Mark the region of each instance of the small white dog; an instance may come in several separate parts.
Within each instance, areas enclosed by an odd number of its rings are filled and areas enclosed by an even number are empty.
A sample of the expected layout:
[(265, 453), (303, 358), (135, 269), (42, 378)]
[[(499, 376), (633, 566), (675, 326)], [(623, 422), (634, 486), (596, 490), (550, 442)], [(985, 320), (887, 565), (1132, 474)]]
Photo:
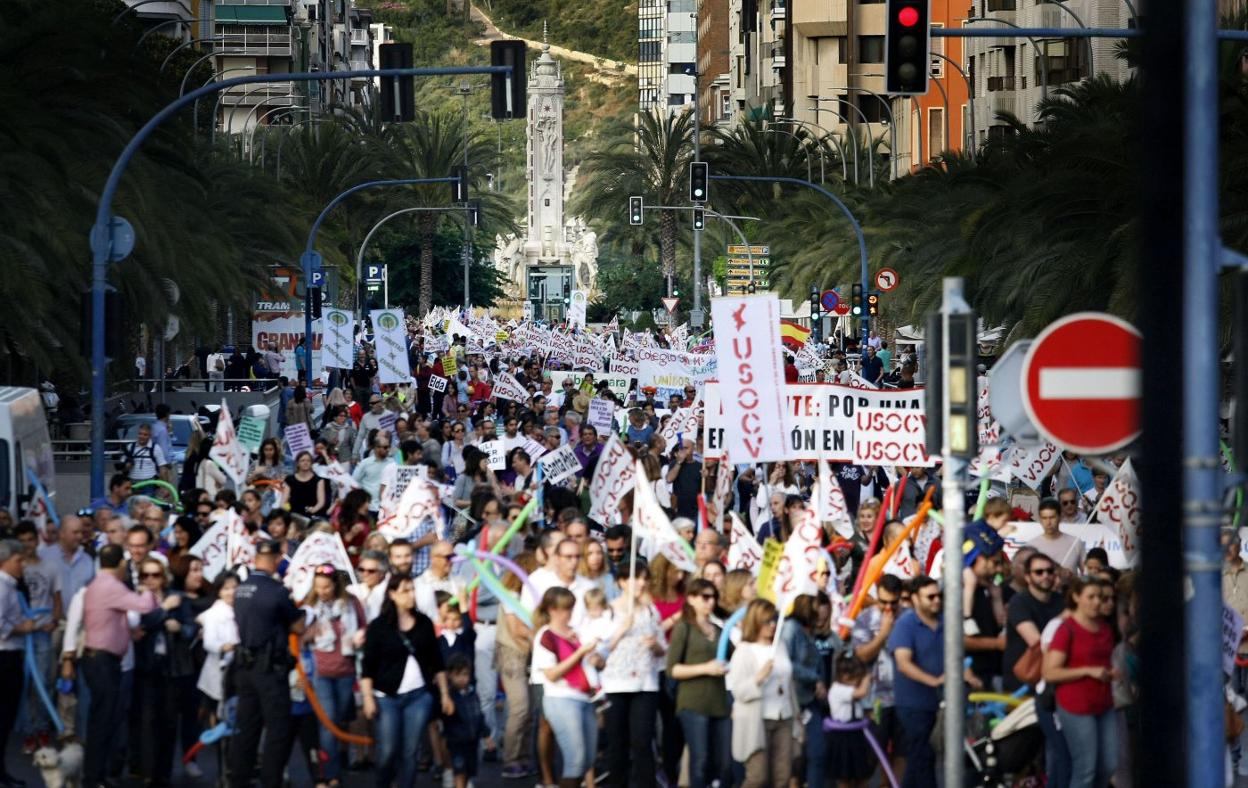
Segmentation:
[(35, 752), (33, 758), (34, 765), (40, 769), (47, 788), (81, 788), (83, 776), (83, 746), (75, 742), (66, 743), (60, 751), (50, 747), (42, 747)]

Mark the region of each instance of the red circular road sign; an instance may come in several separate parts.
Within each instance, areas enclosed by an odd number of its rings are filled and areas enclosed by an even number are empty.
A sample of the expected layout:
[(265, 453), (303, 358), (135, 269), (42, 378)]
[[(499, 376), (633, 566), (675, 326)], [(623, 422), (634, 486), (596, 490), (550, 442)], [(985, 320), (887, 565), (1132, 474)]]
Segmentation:
[(1058, 445), (1080, 453), (1103, 454), (1122, 448), (1136, 438), (1140, 431), (1139, 403), (1141, 380), (1141, 336), (1134, 327), (1122, 319), (1102, 313), (1084, 312), (1062, 317), (1043, 330), (1030, 347), (1022, 365), (1020, 387), (1025, 411), (1041, 434)]
[(896, 270), (891, 268), (882, 268), (877, 273), (875, 277), (876, 286), (883, 292), (887, 292), (896, 288), (899, 282), (899, 276)]
[(833, 311), (839, 316), (849, 315), (851, 307), (847, 302), (841, 301), (836, 306)]

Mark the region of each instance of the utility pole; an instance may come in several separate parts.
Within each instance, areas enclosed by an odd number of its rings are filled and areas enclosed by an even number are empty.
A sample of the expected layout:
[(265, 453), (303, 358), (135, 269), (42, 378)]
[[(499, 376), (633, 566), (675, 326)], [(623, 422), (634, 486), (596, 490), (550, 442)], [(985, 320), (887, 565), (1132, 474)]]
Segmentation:
[[(460, 83), (459, 89), (463, 99), (463, 172), (465, 180), (461, 187), (466, 207), (468, 199), (467, 178), (469, 163), (469, 126), (468, 103), (471, 86), (469, 81), (465, 80)], [(463, 268), (463, 306), (466, 310), (470, 304), (470, 270), (472, 255), (470, 222), (465, 221), (461, 260)], [(465, 0), (465, 22), (467, 22), (470, 0)]]
[[(701, 255), (701, 239), (702, 231), (695, 224), (693, 234), (693, 302), (690, 314), (690, 324), (692, 329), (701, 330), (704, 326), (705, 321), (702, 306)], [(695, 63), (694, 84), (694, 162), (700, 162), (700, 111), (699, 78)]]

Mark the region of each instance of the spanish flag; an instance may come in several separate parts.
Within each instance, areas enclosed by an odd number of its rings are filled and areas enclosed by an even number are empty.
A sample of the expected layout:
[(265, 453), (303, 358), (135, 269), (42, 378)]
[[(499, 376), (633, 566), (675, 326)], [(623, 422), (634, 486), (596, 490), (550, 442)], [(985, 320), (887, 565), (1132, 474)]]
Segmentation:
[(781, 319), (780, 324), (781, 341), (783, 345), (794, 352), (798, 351), (806, 342), (811, 333), (811, 329), (789, 320)]

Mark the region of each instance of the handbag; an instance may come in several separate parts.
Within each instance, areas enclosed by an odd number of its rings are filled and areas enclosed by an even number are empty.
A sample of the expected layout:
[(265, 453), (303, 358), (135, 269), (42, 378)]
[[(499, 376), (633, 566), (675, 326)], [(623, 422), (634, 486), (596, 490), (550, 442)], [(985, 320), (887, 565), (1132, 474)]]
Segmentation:
[(1043, 655), (1039, 643), (1028, 647), (1024, 653), (1018, 659), (1013, 668), (1013, 673), (1016, 679), (1023, 683), (1034, 687), (1040, 681), (1042, 673)]

